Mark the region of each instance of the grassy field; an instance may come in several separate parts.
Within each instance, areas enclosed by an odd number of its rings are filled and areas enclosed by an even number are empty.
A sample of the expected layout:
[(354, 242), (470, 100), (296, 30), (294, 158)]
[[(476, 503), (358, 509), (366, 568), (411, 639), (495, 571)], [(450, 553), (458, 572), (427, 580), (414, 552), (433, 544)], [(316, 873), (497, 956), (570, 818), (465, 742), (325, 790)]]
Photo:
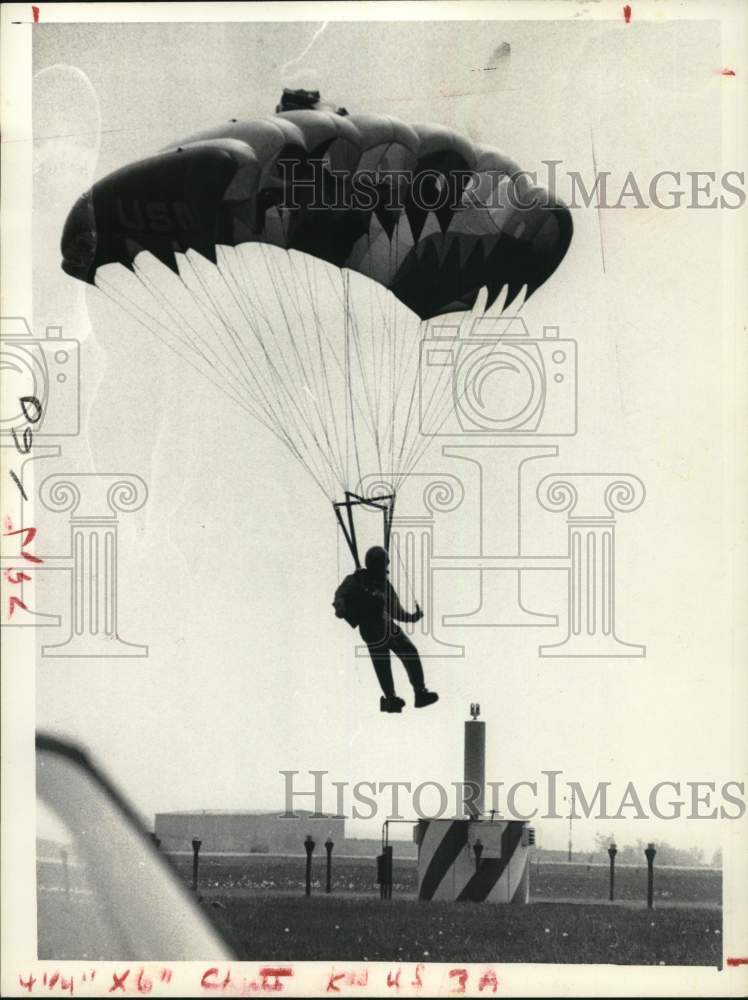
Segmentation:
[[(530, 884), (532, 897), (553, 900), (564, 899), (607, 900), (609, 891), (609, 871), (607, 866), (559, 863), (531, 864)], [(722, 901), (722, 877), (721, 870), (655, 867), (654, 903), (709, 903), (719, 907)], [(615, 900), (647, 900), (647, 866), (635, 867), (617, 866), (615, 874)]]
[[(373, 859), (339, 857), (333, 863), (333, 894), (324, 893), (325, 862), (314, 860), (312, 897), (304, 896), (305, 858), (262, 855), (234, 858), (205, 855), (200, 859), (198, 895), (206, 912), (232, 942), (241, 960), (317, 960), (411, 962), (510, 962), (720, 965), (722, 952), (721, 872), (708, 870), (665, 868), (655, 870), (655, 910), (646, 909), (646, 868), (618, 868), (616, 875), (617, 902), (607, 903), (608, 868), (581, 863), (531, 863), (531, 905), (509, 906), (417, 901), (415, 861), (395, 859), (393, 900), (380, 901)], [(96, 954), (97, 929), (94, 899), (78, 883), (82, 874), (76, 867), (69, 870), (67, 891), (61, 893), (63, 866), (50, 860), (38, 863), (39, 917), (47, 931), (39, 950), (42, 958), (72, 958)], [(192, 868), (189, 856), (170, 858), (180, 876), (190, 884)], [(77, 906), (75, 954), (69, 954), (70, 906)]]
[[(304, 888), (305, 862), (304, 857), (281, 857), (266, 855), (250, 855), (245, 858), (229, 858), (207, 855), (200, 859), (200, 889), (211, 891), (230, 889), (264, 893), (290, 892), (302, 894)], [(530, 876), (531, 898), (541, 900), (608, 900), (608, 867), (579, 863), (532, 863)], [(720, 906), (722, 885), (721, 871), (655, 867), (655, 903), (707, 903)], [(334, 858), (332, 887), (335, 894), (377, 895), (375, 860), (363, 858)], [(620, 865), (616, 871), (616, 900), (646, 900), (647, 884), (646, 866), (628, 868)], [(417, 891), (417, 873), (415, 860), (397, 858), (395, 853), (393, 877), (393, 896), (414, 896)], [(315, 857), (313, 863), (313, 885), (317, 892), (324, 889), (325, 863), (323, 858)], [(171, 859), (186, 882), (191, 879), (191, 858), (183, 855)]]
[[(261, 855), (242, 858), (201, 857), (199, 885), (205, 909), (233, 942), (241, 959), (419, 962), (510, 962), (720, 965), (722, 956), (721, 871), (662, 867), (655, 870), (655, 910), (646, 909), (647, 867), (619, 867), (616, 872), (616, 904), (608, 903), (608, 866), (579, 863), (531, 863), (531, 906), (496, 906), (416, 901), (417, 875), (415, 860), (395, 858), (393, 900), (380, 902), (373, 858), (334, 858), (331, 896), (324, 893), (325, 859), (314, 858), (312, 898), (304, 897), (305, 858)], [(191, 859), (183, 856), (172, 860), (185, 881), (191, 878)]]
[(340, 896), (302, 897), (262, 894), (243, 898), (225, 895), (218, 910), (206, 899), (203, 904), (235, 947), (241, 960), (309, 960), (419, 962), (506, 962), (718, 965), (722, 963), (720, 910), (669, 907), (658, 911), (605, 904), (537, 903), (526, 906), (499, 906), (419, 902), (411, 899), (373, 900)]

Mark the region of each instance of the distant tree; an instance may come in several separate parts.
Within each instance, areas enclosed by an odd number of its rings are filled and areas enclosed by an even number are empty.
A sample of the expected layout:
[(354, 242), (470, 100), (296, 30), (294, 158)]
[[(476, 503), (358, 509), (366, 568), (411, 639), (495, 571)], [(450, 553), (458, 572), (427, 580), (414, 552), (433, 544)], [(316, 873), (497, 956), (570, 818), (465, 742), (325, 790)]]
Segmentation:
[(687, 850), (686, 855), (688, 859), (688, 863), (695, 866), (702, 866), (705, 864), (704, 853), (702, 848), (693, 847)]
[(607, 853), (608, 847), (615, 842), (615, 836), (611, 833), (597, 833), (595, 836), (595, 849), (596, 853)]
[[(698, 847), (680, 848), (663, 841), (655, 843), (656, 852), (656, 863), (665, 865), (684, 866), (702, 866), (706, 864), (703, 849)], [(617, 843), (617, 862), (622, 864), (641, 865), (645, 864), (645, 850), (648, 845), (648, 841), (638, 838), (635, 845)], [(598, 855), (606, 853), (609, 846), (614, 840), (614, 835), (598, 833), (595, 837), (595, 844)], [(712, 864), (721, 865), (721, 851), (720, 860)]]
[(722, 869), (723, 865), (723, 852), (721, 847), (714, 851), (711, 861), (712, 868), (713, 867)]

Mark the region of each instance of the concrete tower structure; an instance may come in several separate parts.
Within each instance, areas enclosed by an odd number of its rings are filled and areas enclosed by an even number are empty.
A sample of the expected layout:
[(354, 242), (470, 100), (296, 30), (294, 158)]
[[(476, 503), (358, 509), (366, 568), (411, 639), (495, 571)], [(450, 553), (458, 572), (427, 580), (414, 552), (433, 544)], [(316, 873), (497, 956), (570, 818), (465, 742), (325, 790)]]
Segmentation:
[(419, 899), (505, 903), (525, 903), (529, 901), (529, 853), (534, 840), (534, 832), (524, 821), (485, 818), (483, 811), (485, 784), (485, 723), (478, 719), (480, 708), (475, 702), (470, 709), (471, 718), (465, 722), (464, 769), (465, 792), (463, 797), (465, 818), (445, 819), (420, 819), (414, 830), (414, 838), (418, 846), (418, 875)]

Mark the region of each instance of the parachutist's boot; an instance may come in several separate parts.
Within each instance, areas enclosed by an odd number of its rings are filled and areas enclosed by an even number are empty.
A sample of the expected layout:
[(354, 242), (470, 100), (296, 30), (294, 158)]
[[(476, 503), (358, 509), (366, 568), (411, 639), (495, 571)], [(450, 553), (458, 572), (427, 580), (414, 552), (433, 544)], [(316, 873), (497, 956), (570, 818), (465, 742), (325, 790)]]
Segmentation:
[(393, 713), (401, 713), (406, 701), (394, 695), (389, 697), (382, 696), (380, 699), (380, 709), (382, 712)]
[(429, 691), (425, 688), (415, 691), (415, 707), (418, 708), (425, 707), (438, 701), (439, 697), (437, 693)]

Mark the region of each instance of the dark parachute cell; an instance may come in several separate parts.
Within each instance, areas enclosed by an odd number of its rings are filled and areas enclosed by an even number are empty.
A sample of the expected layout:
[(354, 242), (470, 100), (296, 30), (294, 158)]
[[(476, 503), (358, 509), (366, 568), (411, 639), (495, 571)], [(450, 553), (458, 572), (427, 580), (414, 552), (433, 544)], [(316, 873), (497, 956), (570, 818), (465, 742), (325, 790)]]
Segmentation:
[(215, 262), (217, 245), (232, 247), (257, 242), (305, 253), (338, 267), (354, 270), (380, 283), (422, 319), (473, 307), (483, 286), (488, 290), (488, 306), (506, 285), (509, 303), (525, 285), (528, 298), (553, 273), (568, 249), (572, 234), (571, 216), (565, 205), (528, 184), (516, 164), (497, 150), (477, 145), (452, 130), (438, 125), (410, 125), (386, 115), (343, 114), (309, 103), (317, 94), (285, 99), (294, 109), (258, 121), (235, 121), (188, 137), (151, 157), (135, 162), (103, 178), (76, 203), (67, 220), (62, 237), (63, 269), (77, 278), (94, 283), (97, 269), (114, 262), (131, 268), (138, 254), (146, 250), (176, 272), (176, 255), (192, 250)]

